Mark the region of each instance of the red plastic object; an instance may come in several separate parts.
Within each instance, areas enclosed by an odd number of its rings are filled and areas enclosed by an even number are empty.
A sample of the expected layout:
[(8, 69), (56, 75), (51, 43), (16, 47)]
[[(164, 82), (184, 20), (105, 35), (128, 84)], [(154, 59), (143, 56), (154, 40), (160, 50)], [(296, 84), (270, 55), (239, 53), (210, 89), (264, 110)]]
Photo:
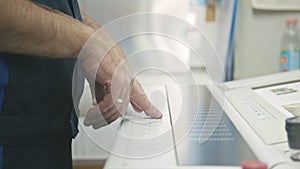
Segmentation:
[(296, 25), (297, 23), (297, 19), (295, 18), (288, 18), (287, 20), (286, 18), (286, 23), (289, 25)]
[(268, 166), (266, 164), (259, 161), (245, 161), (241, 163), (242, 169), (268, 169)]

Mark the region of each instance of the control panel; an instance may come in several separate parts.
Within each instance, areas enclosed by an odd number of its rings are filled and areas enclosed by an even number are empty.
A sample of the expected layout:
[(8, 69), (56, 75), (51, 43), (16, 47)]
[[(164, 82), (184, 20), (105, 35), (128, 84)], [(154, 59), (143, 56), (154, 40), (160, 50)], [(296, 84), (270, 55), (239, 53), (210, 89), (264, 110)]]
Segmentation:
[(251, 88), (241, 88), (233, 90), (226, 92), (226, 96), (231, 103), (235, 108), (247, 122), (261, 138), (268, 145), (285, 142), (287, 141), (287, 137), (285, 131), (285, 120), (287, 117), (276, 109), (268, 102), (255, 93)]

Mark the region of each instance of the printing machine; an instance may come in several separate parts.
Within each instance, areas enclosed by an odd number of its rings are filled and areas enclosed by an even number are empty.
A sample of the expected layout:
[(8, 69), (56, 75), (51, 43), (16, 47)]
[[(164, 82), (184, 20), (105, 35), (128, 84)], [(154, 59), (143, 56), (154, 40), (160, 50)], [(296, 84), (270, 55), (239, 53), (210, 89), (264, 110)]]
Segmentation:
[[(262, 97), (257, 91), (263, 89), (276, 86), (293, 84), (297, 85), (300, 81), (300, 71), (291, 71), (293, 72), (269, 75), (228, 82), (211, 87), (204, 85), (197, 87), (187, 85), (179, 90), (174, 86), (170, 85), (164, 86), (151, 86), (145, 87), (145, 91), (152, 99), (156, 97), (157, 99), (152, 100), (155, 104), (159, 104), (164, 101), (166, 106), (158, 106), (164, 114), (163, 119), (159, 120), (150, 119), (143, 114), (138, 114), (129, 108), (124, 118), (119, 121), (117, 127), (114, 128), (116, 138), (110, 150), (110, 154), (104, 169), (119, 168), (198, 168), (202, 169), (211, 168), (239, 168), (242, 161), (258, 160), (268, 165), (268, 168), (277, 169), (292, 169), (300, 168), (300, 163), (293, 161), (289, 158), (289, 150), (287, 136), (285, 129), (285, 118), (295, 116), (287, 111), (280, 110), (273, 102)], [(190, 112), (197, 112), (200, 114), (187, 113), (179, 114), (183, 111)], [(200, 97), (195, 96), (196, 90), (200, 93)], [(204, 110), (207, 105), (209, 105), (208, 111)], [(206, 132), (210, 133), (208, 135), (202, 134)], [(211, 124), (212, 129), (206, 124)], [(300, 99), (294, 101), (300, 103)]]

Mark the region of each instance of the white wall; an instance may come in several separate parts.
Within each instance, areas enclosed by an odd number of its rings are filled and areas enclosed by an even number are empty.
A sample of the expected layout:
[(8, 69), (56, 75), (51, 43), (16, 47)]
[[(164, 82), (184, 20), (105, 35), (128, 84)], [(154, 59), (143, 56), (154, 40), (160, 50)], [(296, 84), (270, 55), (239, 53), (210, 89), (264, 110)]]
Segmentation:
[(288, 17), (297, 17), (300, 22), (300, 12), (279, 12), (261, 11), (253, 10), (251, 6), (251, 0), (240, 0), (239, 3), (238, 15), (237, 30), (235, 69), (235, 79), (277, 72), (279, 69), (280, 43), (281, 39), (285, 26), (285, 19)]
[[(189, 5), (191, 0), (109, 0), (80, 0), (82, 8), (95, 20), (103, 25), (104, 25), (120, 17), (135, 13), (146, 12), (154, 12), (163, 13), (178, 17), (184, 20), (188, 21), (188, 17), (192, 13)], [(206, 23), (206, 4), (196, 5), (192, 7), (197, 14), (197, 22), (196, 26), (207, 36), (216, 47), (221, 57), (221, 62), (224, 63), (227, 52), (232, 15), (233, 0), (223, 0), (217, 5), (216, 22)], [(187, 41), (192, 42), (191, 48), (195, 49), (204, 48), (204, 50), (201, 49), (200, 55), (208, 57), (209, 48), (202, 45), (203, 43), (207, 43), (207, 40), (197, 31), (193, 29), (186, 29), (187, 26), (176, 23), (172, 24), (167, 24), (161, 19), (149, 20), (137, 20), (131, 24), (127, 24), (121, 27), (123, 32), (129, 32), (133, 30), (156, 30), (158, 29), (162, 31), (177, 32), (177, 36), (185, 37)], [(129, 43), (129, 40), (120, 44), (126, 54), (129, 55), (131, 51), (135, 51), (143, 49), (147, 46), (149, 46), (165, 50), (170, 49), (170, 53), (175, 54), (178, 58), (191, 67), (196, 68), (203, 67), (198, 57), (197, 57), (184, 49), (188, 49), (177, 44), (175, 48), (170, 41), (163, 40), (161, 37), (157, 37), (152, 36), (150, 39), (136, 38), (132, 38)], [(157, 65), (164, 65), (165, 69), (171, 72), (185, 72), (186, 69), (182, 69), (173, 62), (169, 60), (162, 60), (163, 57), (159, 56), (159, 59), (151, 58), (142, 61), (145, 62), (150, 63), (158, 61)], [(129, 60), (132, 65), (141, 64), (140, 62), (133, 62)], [(116, 32), (111, 33), (115, 36), (120, 31), (119, 27)], [(202, 58), (202, 61), (206, 60)]]

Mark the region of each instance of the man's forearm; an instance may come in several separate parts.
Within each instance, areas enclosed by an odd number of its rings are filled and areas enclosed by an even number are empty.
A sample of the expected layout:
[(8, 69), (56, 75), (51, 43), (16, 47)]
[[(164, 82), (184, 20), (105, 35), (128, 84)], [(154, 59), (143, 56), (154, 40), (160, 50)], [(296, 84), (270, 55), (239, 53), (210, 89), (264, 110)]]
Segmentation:
[(86, 25), (77, 20), (59, 12), (50, 10), (33, 3), (33, 2), (25, 0), (0, 0), (0, 51), (3, 52), (31, 55), (52, 58), (76, 58), (84, 44), (95, 31), (92, 27)]

